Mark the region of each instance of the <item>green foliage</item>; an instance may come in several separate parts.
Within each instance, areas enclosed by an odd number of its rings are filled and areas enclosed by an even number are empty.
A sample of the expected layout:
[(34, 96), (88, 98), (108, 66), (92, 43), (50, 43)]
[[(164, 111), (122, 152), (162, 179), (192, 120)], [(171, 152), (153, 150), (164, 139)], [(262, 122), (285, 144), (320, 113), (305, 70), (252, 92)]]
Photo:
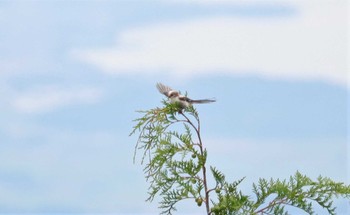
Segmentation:
[(218, 215), (235, 214), (249, 214), (251, 206), (251, 202), (249, 200), (249, 196), (243, 195), (237, 188), (240, 183), (245, 179), (243, 178), (235, 182), (229, 183), (227, 182), (223, 173), (219, 172), (218, 170), (213, 167), (211, 167), (212, 174), (216, 182), (215, 191), (219, 202), (212, 201), (213, 206), (210, 213)]
[(281, 215), (288, 214), (289, 207), (296, 207), (310, 214), (314, 214), (314, 204), (318, 204), (330, 214), (336, 214), (332, 199), (340, 197), (350, 199), (350, 186), (335, 182), (328, 178), (319, 177), (314, 181), (298, 172), (288, 180), (260, 179), (253, 187), (254, 198), (244, 194), (237, 188), (244, 178), (237, 181), (227, 182), (225, 176), (214, 167), (210, 167), (212, 177), (216, 185), (210, 189), (207, 184), (208, 174), (206, 170), (207, 152), (202, 143), (200, 132), (200, 121), (197, 111), (192, 107), (182, 110), (178, 104), (170, 104), (164, 101), (164, 107), (152, 109), (147, 111), (138, 111), (145, 116), (135, 120), (136, 124), (130, 135), (139, 133), (138, 139), (135, 149), (134, 162), (138, 151), (142, 152), (141, 159), (146, 179), (150, 183), (148, 201), (153, 201), (158, 194), (161, 198), (159, 206), (163, 214), (170, 214), (176, 210), (175, 206), (179, 201), (190, 199), (199, 207), (205, 205), (207, 214), (223, 215), (232, 214), (272, 214)]
[[(163, 199), (160, 203), (160, 208), (163, 209), (163, 213), (171, 213), (171, 211), (176, 210), (175, 204), (184, 199), (192, 199), (200, 206), (205, 198), (204, 185), (204, 181), (200, 172), (206, 162), (206, 154), (202, 149), (199, 140), (192, 140), (192, 133), (193, 129), (197, 134), (197, 128), (199, 121), (198, 114), (193, 107), (186, 110), (198, 122), (197, 126), (192, 123), (187, 116), (183, 114), (180, 108), (177, 104), (169, 104), (164, 101), (165, 108), (158, 108), (147, 111), (139, 111), (145, 115), (142, 118), (136, 119), (137, 123), (131, 134), (135, 133), (136, 131), (140, 132), (135, 151), (135, 156), (137, 150), (143, 151), (142, 162), (145, 166), (144, 171), (146, 175), (146, 179), (150, 182), (149, 193), (149, 197), (147, 200), (152, 201), (156, 195), (160, 195)], [(182, 133), (172, 129), (177, 123), (182, 123)]]
[[(308, 177), (298, 172), (288, 180), (283, 181), (270, 179), (269, 181), (265, 179), (260, 179), (258, 183), (253, 185), (253, 191), (256, 196), (256, 202), (254, 206), (258, 214), (287, 214), (284, 206), (293, 206), (305, 211), (307, 214), (314, 214), (313, 202), (318, 204), (327, 210), (329, 214), (336, 214), (332, 199), (340, 196), (346, 198), (350, 198), (350, 186), (347, 186), (342, 183), (337, 183), (328, 178), (318, 177), (317, 181), (313, 181)], [(274, 194), (275, 197), (264, 207), (260, 207), (265, 203), (267, 198), (272, 196)]]

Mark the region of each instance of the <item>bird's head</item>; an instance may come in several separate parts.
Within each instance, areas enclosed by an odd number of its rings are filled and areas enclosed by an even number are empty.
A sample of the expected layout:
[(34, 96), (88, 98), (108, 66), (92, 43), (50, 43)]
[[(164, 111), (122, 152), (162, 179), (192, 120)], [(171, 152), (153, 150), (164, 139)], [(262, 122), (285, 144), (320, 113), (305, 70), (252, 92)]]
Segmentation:
[(175, 91), (170, 91), (169, 94), (169, 98), (174, 98), (179, 96), (179, 92)]

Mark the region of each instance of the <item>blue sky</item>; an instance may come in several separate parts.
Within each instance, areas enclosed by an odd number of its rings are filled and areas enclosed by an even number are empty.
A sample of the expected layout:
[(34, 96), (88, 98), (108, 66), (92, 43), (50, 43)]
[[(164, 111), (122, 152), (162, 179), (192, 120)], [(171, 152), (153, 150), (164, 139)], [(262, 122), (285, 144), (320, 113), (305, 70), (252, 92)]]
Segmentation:
[[(0, 1), (0, 119), (0, 213), (88, 213), (147, 214), (158, 213), (157, 203), (146, 203), (147, 186), (140, 165), (131, 163), (136, 137), (128, 137), (133, 125), (132, 120), (139, 116), (135, 111), (160, 106), (163, 97), (155, 88), (156, 82), (162, 82), (195, 98), (217, 98), (216, 104), (198, 106), (203, 125), (203, 138), (209, 152), (209, 164), (217, 167), (233, 180), (246, 176), (242, 189), (250, 193), (251, 183), (262, 177), (274, 177), (287, 178), (298, 170), (314, 178), (321, 174), (342, 182), (349, 182), (347, 175), (349, 170), (347, 129), (348, 95), (347, 54), (348, 50), (346, 1), (250, 1), (196, 1)], [(178, 208), (180, 213), (203, 213), (193, 203), (184, 203)], [(348, 204), (339, 202), (339, 214), (345, 214)]]

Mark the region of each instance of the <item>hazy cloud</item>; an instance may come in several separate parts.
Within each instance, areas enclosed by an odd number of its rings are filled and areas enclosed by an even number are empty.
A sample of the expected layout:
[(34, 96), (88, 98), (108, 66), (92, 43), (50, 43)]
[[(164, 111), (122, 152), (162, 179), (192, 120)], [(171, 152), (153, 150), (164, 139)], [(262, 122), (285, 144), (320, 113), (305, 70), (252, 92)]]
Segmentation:
[(100, 48), (81, 50), (75, 50), (71, 52), (72, 56), (82, 61), (96, 66), (103, 71), (109, 73), (158, 73), (166, 71), (176, 76), (187, 76), (214, 73), (238, 74), (262, 76), (268, 78), (306, 80), (320, 80), (340, 84), (345, 84), (347, 75), (346, 50), (346, 4), (321, 2), (316, 4), (299, 4), (299, 13), (293, 16), (256, 19), (250, 18), (224, 17), (206, 18), (187, 21), (160, 24), (130, 29), (118, 35), (115, 47)]
[(102, 94), (100, 90), (93, 88), (65, 88), (54, 86), (45, 86), (20, 94), (13, 99), (12, 104), (15, 109), (20, 112), (27, 113), (35, 113), (46, 112), (69, 105), (80, 104), (89, 104), (97, 102), (101, 98)]

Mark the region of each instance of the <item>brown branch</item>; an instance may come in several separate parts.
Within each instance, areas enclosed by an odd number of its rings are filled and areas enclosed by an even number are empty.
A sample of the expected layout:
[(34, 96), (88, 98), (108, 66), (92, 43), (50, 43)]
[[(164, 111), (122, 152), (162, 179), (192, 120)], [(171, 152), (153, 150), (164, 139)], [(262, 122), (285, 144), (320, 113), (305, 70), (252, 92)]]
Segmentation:
[(266, 213), (264, 211), (268, 209), (277, 205), (284, 204), (286, 204), (288, 199), (287, 198), (284, 198), (280, 199), (275, 199), (268, 204), (269, 205), (253, 213), (256, 214), (262, 214)]
[[(203, 162), (202, 165), (202, 169), (203, 181), (205, 196), (204, 203), (205, 201), (206, 210), (208, 215), (212, 213), (210, 212), (209, 197), (209, 191), (207, 183), (207, 178), (205, 162)], [(195, 116), (195, 117), (197, 121), (197, 127), (193, 124), (191, 120), (183, 113), (181, 112), (180, 114), (186, 119), (189, 124), (193, 127), (196, 132), (198, 139), (199, 143), (198, 145), (200, 149), (200, 153), (203, 158), (204, 155), (203, 145), (202, 142), (200, 132), (200, 122), (198, 116)]]

